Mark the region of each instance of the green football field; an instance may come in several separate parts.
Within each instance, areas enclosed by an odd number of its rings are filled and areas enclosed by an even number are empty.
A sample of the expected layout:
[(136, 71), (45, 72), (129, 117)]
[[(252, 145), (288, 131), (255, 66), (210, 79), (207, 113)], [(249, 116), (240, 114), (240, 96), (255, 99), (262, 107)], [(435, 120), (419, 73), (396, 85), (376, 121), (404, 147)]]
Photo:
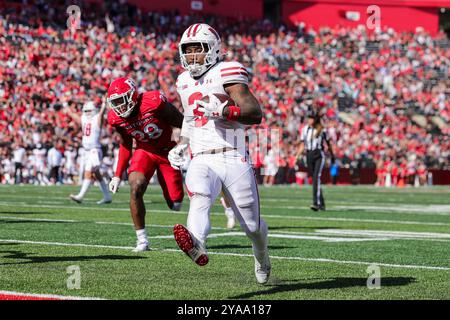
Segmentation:
[[(136, 241), (128, 207), (128, 188), (124, 187), (115, 195), (113, 204), (100, 206), (94, 203), (101, 198), (98, 188), (92, 188), (84, 203), (80, 205), (70, 201), (67, 195), (78, 191), (78, 187), (0, 186), (0, 292), (13, 292), (113, 299), (295, 299), (450, 299), (450, 188), (442, 187), (392, 189), (360, 186), (325, 186), (324, 191), (327, 202), (327, 212), (310, 211), (311, 191), (309, 187), (260, 187), (262, 215), (269, 225), (269, 246), (272, 265), (272, 275), (268, 285), (257, 285), (254, 275), (250, 241), (238, 227), (230, 231), (225, 228), (226, 220), (219, 202), (214, 206), (211, 218), (212, 228), (208, 243), (210, 262), (204, 267), (197, 266), (177, 247), (172, 235), (173, 224), (186, 222), (188, 203), (187, 197), (180, 213), (169, 212), (158, 186), (150, 186), (145, 197), (147, 209), (147, 226), (152, 250), (144, 253), (131, 253)], [(67, 287), (78, 273), (70, 270), (79, 270), (79, 289)], [(379, 272), (379, 289), (375, 288), (369, 276), (374, 277), (371, 270)]]

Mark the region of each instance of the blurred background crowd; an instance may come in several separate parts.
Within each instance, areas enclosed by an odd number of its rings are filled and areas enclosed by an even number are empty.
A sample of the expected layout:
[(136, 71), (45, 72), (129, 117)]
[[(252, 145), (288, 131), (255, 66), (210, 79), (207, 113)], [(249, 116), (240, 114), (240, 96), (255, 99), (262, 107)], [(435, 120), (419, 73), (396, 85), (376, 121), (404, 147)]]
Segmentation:
[[(238, 60), (247, 68), (251, 77), (251, 89), (262, 105), (265, 116), (261, 128), (281, 131), (281, 142), (262, 146), (250, 141), (250, 150), (255, 168), (267, 170), (263, 183), (304, 183), (305, 179), (300, 172), (304, 163), (295, 159), (306, 110), (316, 108), (323, 114), (324, 122), (335, 147), (337, 166), (354, 170), (368, 168), (376, 173), (378, 185), (427, 184), (429, 169), (450, 169), (450, 103), (448, 97), (450, 66), (450, 46), (445, 33), (432, 37), (419, 27), (416, 32), (402, 33), (386, 28), (368, 34), (364, 28), (323, 28), (315, 30), (300, 23), (294, 28), (273, 24), (267, 20), (256, 21), (208, 16), (182, 16), (176, 12), (162, 13), (144, 13), (137, 8), (124, 2), (83, 4), (82, 26), (73, 35), (67, 27), (66, 3), (62, 1), (36, 1), (34, 6), (23, 4), (0, 9), (0, 183), (76, 183), (81, 166), (81, 125), (70, 118), (67, 111), (80, 112), (83, 103), (92, 99), (99, 105), (110, 81), (117, 77), (127, 75), (136, 78), (141, 90), (161, 90), (175, 106), (180, 106), (175, 89), (175, 80), (182, 71), (179, 61), (177, 42), (188, 25), (201, 21), (212, 25), (223, 38), (224, 60)], [(101, 139), (105, 156), (103, 169), (105, 176), (111, 176), (118, 139), (106, 125)]]

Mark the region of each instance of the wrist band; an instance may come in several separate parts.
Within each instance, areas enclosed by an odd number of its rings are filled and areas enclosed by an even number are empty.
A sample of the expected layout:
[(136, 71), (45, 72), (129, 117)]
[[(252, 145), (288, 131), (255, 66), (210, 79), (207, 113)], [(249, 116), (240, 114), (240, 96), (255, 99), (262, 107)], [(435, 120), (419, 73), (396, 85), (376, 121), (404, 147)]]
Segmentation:
[(227, 117), (227, 120), (232, 121), (237, 121), (240, 116), (241, 112), (241, 111), (240, 107), (236, 106), (229, 106), (229, 113)]

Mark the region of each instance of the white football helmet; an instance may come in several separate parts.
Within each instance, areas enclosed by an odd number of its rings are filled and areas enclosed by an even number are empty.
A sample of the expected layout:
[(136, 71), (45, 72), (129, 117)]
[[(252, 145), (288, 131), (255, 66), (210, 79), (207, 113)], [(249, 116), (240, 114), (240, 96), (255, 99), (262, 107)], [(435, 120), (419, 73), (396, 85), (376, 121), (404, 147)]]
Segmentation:
[(92, 101), (87, 101), (83, 106), (82, 110), (83, 114), (87, 116), (87, 117), (91, 117), (95, 115), (97, 112), (98, 111), (94, 102)]
[[(181, 63), (184, 69), (188, 71), (192, 77), (198, 77), (205, 73), (207, 70), (221, 60), (221, 41), (220, 37), (214, 28), (213, 28), (207, 24), (198, 23), (190, 26), (183, 34), (179, 46), (179, 50)], [(196, 53), (193, 55), (206, 54), (205, 57), (204, 63), (200, 65), (197, 58), (195, 56), (193, 64), (188, 64), (186, 57), (186, 46), (193, 43), (200, 43), (204, 50), (200, 53)]]

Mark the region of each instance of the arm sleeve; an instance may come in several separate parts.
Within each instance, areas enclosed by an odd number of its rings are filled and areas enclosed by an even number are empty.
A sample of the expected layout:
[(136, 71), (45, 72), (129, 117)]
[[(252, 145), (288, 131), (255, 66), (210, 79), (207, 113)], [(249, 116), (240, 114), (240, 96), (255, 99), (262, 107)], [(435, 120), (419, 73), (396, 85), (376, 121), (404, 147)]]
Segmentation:
[(122, 134), (123, 140), (121, 144), (120, 143), (118, 158), (117, 166), (115, 174), (115, 176), (121, 178), (124, 171), (127, 167), (132, 153), (132, 139), (131, 137), (123, 136)]
[(237, 62), (231, 62), (227, 63), (223, 63), (220, 68), (220, 75), (223, 85), (228, 84), (240, 83), (248, 85), (249, 80), (248, 77), (248, 72), (245, 67), (241, 64)]

